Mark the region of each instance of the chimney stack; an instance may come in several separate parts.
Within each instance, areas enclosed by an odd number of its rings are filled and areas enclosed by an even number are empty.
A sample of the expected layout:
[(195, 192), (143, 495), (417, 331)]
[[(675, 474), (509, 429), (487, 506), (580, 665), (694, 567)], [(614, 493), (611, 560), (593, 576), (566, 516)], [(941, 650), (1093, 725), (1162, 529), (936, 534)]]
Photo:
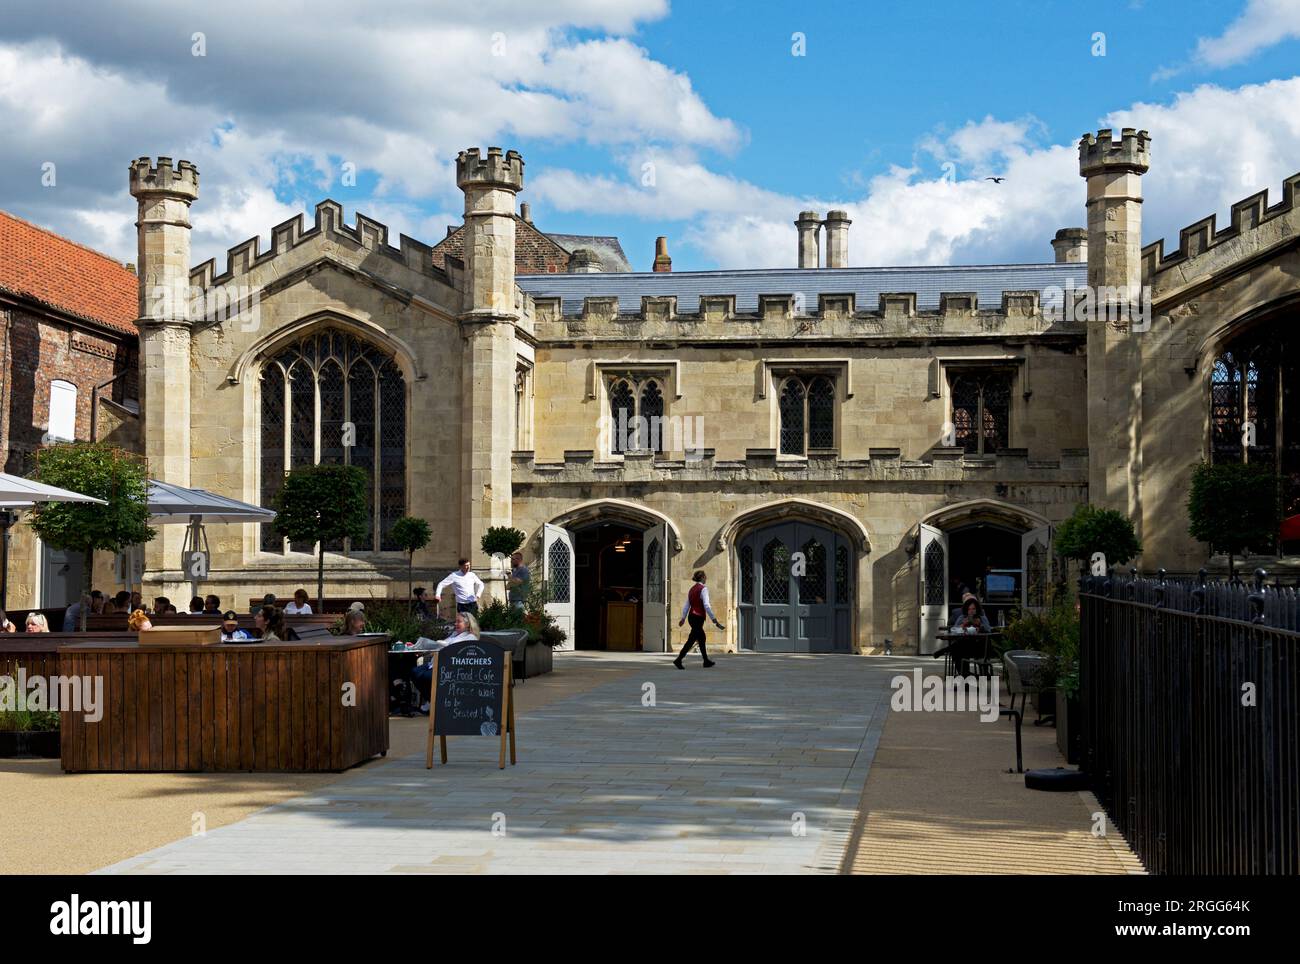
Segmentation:
[(602, 273), (602, 267), (598, 255), (589, 248), (577, 248), (571, 254), (569, 265), (569, 273)]
[(1085, 228), (1074, 227), (1059, 229), (1051, 243), (1055, 253), (1055, 263), (1079, 263), (1086, 264), (1088, 259), (1088, 234)]
[(798, 232), (798, 268), (817, 268), (820, 264), (818, 232), (821, 224), (821, 219), (819, 213), (812, 211), (802, 211), (795, 222)]
[(519, 215), (522, 220), (530, 224), (532, 223), (530, 212), (530, 206), (528, 202), (522, 202), (520, 205)]
[(844, 210), (835, 210), (828, 212), (825, 220), (826, 236), (826, 266), (832, 268), (843, 268), (848, 266), (848, 231), (851, 221)]
[(667, 239), (663, 236), (656, 237), (656, 250), (652, 270), (656, 273), (670, 273), (672, 270), (672, 262), (667, 250)]

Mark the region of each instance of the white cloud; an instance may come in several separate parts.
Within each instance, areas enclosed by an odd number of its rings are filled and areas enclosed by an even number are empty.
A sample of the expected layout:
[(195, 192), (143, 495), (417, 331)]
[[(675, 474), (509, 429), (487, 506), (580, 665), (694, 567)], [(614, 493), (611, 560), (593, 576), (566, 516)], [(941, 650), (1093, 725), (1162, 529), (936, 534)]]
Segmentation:
[(1195, 58), (1198, 63), (1211, 68), (1221, 68), (1243, 62), (1259, 51), (1287, 40), (1300, 38), (1300, 0), (1250, 0), (1243, 11), (1220, 36), (1199, 39)]

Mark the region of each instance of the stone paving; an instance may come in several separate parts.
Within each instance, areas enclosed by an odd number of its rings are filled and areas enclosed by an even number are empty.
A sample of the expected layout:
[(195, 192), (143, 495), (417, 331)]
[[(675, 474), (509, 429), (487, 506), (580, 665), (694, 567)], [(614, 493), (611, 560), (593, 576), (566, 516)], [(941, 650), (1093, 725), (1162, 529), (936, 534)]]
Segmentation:
[[(581, 672), (584, 660), (625, 661), (630, 673), (518, 716), (519, 765), (497, 770), (497, 740), (466, 737), (448, 739), (449, 763), (425, 770), (423, 753), (356, 769), (316, 792), (275, 805), (201, 837), (186, 838), (105, 868), (107, 873), (784, 873), (835, 872), (840, 868), (866, 779), (888, 710), (889, 684), (900, 663), (842, 656), (721, 655), (715, 668), (705, 671), (694, 654), (685, 673), (675, 670), (665, 655), (557, 655), (557, 673)], [(646, 683), (653, 684), (654, 706), (642, 705)]]

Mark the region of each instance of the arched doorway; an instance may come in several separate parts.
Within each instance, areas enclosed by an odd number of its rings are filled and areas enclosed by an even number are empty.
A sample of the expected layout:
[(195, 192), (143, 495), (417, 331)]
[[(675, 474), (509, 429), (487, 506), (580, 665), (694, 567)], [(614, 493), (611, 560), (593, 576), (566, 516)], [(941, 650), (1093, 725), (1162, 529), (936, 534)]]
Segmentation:
[(758, 527), (741, 538), (737, 546), (739, 638), (742, 647), (758, 652), (848, 652), (851, 648), (854, 592), (853, 557), (848, 538), (825, 526), (807, 521), (786, 521)]
[(598, 500), (570, 508), (543, 527), (541, 560), (550, 600), (546, 606), (568, 636), (564, 649), (664, 652), (668, 647), (670, 616), (668, 612), (668, 582), (672, 556), (680, 547), (677, 527), (669, 518), (645, 506), (620, 500)]
[(951, 625), (964, 592), (973, 592), (981, 601), (986, 615), (994, 625), (1006, 622), (1013, 609), (1037, 610), (1046, 606), (1052, 573), (1052, 529), (1046, 519), (1031, 510), (1005, 503), (981, 499), (950, 505), (927, 516), (918, 526), (918, 569), (919, 653), (929, 654), (939, 646), (936, 636)]

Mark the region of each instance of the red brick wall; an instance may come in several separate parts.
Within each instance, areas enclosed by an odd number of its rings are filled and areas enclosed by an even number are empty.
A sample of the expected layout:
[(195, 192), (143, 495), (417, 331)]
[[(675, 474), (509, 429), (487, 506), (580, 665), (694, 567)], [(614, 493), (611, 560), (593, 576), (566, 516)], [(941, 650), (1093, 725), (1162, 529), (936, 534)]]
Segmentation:
[[(516, 252), (515, 261), (517, 274), (568, 273), (569, 253), (531, 224), (516, 216)], [(445, 255), (449, 255), (464, 261), (464, 230), (462, 226), (433, 247), (432, 261), (436, 267), (443, 267)]]
[(80, 440), (90, 439), (91, 396), (95, 386), (125, 370), (129, 374), (100, 393), (118, 402), (138, 398), (137, 377), (138, 339), (134, 336), (81, 327), (20, 307), (0, 308), (0, 362), (4, 362), (3, 387), (0, 403), (3, 407), (3, 454), (5, 471), (23, 475), (33, 467), (33, 456), (48, 429), (50, 383), (58, 378), (77, 386), (76, 437)]

